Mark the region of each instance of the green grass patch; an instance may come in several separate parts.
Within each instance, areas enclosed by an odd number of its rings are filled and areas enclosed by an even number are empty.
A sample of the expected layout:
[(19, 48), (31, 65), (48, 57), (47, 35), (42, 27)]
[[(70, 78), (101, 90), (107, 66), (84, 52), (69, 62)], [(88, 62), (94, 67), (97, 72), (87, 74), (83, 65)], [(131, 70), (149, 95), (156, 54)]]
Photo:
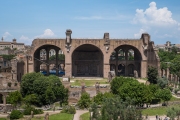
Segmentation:
[(177, 97), (172, 96), (170, 100), (171, 101), (180, 101), (180, 98), (175, 98)]
[(106, 81), (108, 80), (102, 79), (104, 80), (74, 80), (74, 82), (71, 82), (71, 85), (74, 86), (82, 86), (80, 85), (84, 82), (86, 86), (92, 86), (96, 84), (96, 82), (99, 82), (101, 84), (110, 84)]
[(5, 118), (0, 118), (0, 120), (8, 120)]
[[(49, 116), (49, 120), (72, 120), (74, 115), (72, 114), (63, 113), (60, 113), (52, 115)], [(30, 120), (44, 120), (44, 117), (36, 117), (32, 119)]]
[(90, 113), (88, 112), (86, 113), (85, 113), (80, 116), (80, 120), (90, 120)]
[(142, 112), (143, 115), (149, 115), (147, 116), (158, 115), (156, 114), (161, 115), (166, 115), (166, 111), (168, 107), (159, 107), (157, 108), (151, 108), (143, 109)]

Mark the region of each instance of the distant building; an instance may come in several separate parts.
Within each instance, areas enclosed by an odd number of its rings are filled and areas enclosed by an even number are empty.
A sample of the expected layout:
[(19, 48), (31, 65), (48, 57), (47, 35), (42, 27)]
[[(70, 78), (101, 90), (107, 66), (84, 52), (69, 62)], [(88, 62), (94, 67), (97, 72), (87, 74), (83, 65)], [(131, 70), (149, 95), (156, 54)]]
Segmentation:
[(180, 44), (171, 44), (171, 42), (169, 41), (167, 41), (166, 44), (162, 44), (161, 46), (161, 44), (154, 46), (158, 49), (162, 49), (166, 51), (171, 51), (172, 47), (176, 47), (178, 50), (179, 53), (180, 51)]
[(7, 48), (21, 50), (19, 49), (24, 49), (25, 47), (24, 43), (17, 43), (15, 38), (14, 40), (13, 38), (12, 42), (8, 42), (3, 40), (3, 37), (0, 42), (0, 50)]

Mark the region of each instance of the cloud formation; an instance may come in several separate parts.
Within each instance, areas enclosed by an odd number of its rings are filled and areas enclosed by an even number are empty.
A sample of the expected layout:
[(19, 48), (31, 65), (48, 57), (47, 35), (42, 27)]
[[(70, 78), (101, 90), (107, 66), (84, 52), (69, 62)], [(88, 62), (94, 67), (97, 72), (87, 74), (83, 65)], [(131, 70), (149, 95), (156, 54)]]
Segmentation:
[(32, 40), (32, 39), (23, 35), (19, 38), (20, 42), (21, 42), (25, 43), (26, 45), (29, 44), (27, 45), (31, 44)]
[(135, 39), (136, 38), (140, 38), (142, 34), (143, 33), (147, 32), (145, 30), (141, 28), (139, 32), (134, 34)]
[(51, 29), (46, 29), (42, 35), (39, 35), (34, 38), (44, 38), (55, 37), (55, 35)]
[(135, 17), (133, 21), (135, 23), (148, 24), (161, 26), (174, 25), (178, 25), (179, 23), (175, 20), (172, 18), (172, 14), (171, 11), (169, 11), (167, 7), (159, 8), (159, 10), (156, 6), (156, 3), (155, 2), (151, 2), (149, 5), (149, 8), (145, 9), (147, 10), (140, 9), (136, 9), (136, 12)]
[(13, 36), (8, 32), (5, 32), (3, 35), (4, 40), (5, 39), (9, 37), (9, 36)]

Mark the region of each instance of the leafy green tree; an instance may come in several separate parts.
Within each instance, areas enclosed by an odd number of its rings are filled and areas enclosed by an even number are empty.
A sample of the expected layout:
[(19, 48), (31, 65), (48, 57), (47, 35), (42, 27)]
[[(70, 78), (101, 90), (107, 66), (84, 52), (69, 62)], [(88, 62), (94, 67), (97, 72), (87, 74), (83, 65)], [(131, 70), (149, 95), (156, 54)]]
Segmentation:
[(25, 95), (25, 99), (24, 97), (23, 100), (26, 105), (30, 105), (34, 103), (37, 103), (37, 96), (35, 94), (31, 94), (26, 96)]
[(39, 78), (39, 77), (43, 77), (43, 74), (39, 73), (32, 72), (34, 73), (30, 73), (23, 75), (21, 83), (21, 88), (20, 89), (22, 90), (20, 90), (23, 97), (25, 97), (27, 95), (33, 94), (34, 92), (33, 84), (35, 80)]
[(177, 107), (169, 107), (167, 110), (167, 116), (170, 117), (171, 120), (175, 120), (175, 119), (177, 116), (177, 120), (179, 120), (180, 118), (180, 107), (178, 106), (179, 107), (175, 106)]
[(148, 80), (149, 82), (155, 84), (157, 84), (157, 80), (158, 74), (157, 68), (150, 66), (149, 65), (147, 74)]
[(93, 102), (94, 102), (99, 105), (102, 104), (103, 100), (106, 98), (111, 98), (115, 96), (113, 94), (109, 92), (105, 92), (104, 94), (100, 92), (95, 96), (93, 98)]
[(161, 69), (164, 69), (169, 68), (169, 64), (166, 63), (170, 63), (172, 59), (173, 60), (177, 54), (177, 52), (173, 47), (172, 51), (166, 51), (162, 49), (159, 50), (158, 54), (160, 58)]
[(16, 92), (11, 92), (7, 98), (7, 102), (11, 104), (15, 107), (18, 105), (16, 104), (20, 104), (22, 100), (22, 97), (20, 92), (18, 91), (14, 91)]
[(91, 106), (91, 107), (90, 111), (93, 113), (91, 118), (94, 119), (98, 119), (99, 115), (98, 105), (97, 104), (93, 102)]
[(162, 90), (163, 88), (167, 87), (168, 83), (168, 79), (165, 77), (161, 78), (158, 78), (157, 83)]
[(81, 108), (84, 109), (85, 108), (89, 108), (90, 104), (91, 104), (90, 95), (88, 93), (84, 92), (83, 92), (81, 96), (80, 100), (79, 100), (77, 105)]
[(170, 65), (170, 71), (172, 74), (176, 74), (176, 75), (180, 76), (180, 55), (176, 55), (173, 60), (169, 61), (171, 62)]
[[(29, 95), (34, 94), (36, 96), (36, 100), (35, 101), (31, 101), (31, 104), (35, 104), (39, 106), (40, 106), (55, 102), (56, 101), (60, 101), (61, 105), (63, 103), (67, 103), (68, 97), (68, 89), (65, 88), (62, 84), (58, 77), (53, 75), (47, 76), (45, 76), (40, 73), (28, 73), (30, 74), (26, 74), (22, 77), (21, 88), (21, 92), (24, 98), (25, 97)], [(29, 102), (29, 97), (27, 101)]]
[(112, 98), (108, 98), (104, 100), (102, 105), (101, 108), (101, 114), (97, 115), (97, 120), (118, 120), (120, 118), (122, 120), (142, 120), (141, 113), (141, 111), (137, 109), (136, 108), (132, 103), (134, 102), (129, 99), (126, 100), (128, 101), (123, 101), (123, 100), (119, 98), (121, 97), (116, 97)]
[(52, 104), (54, 101), (56, 97), (55, 96), (53, 91), (51, 87), (48, 87), (45, 93), (46, 97), (45, 98), (47, 102), (47, 103)]
[(118, 89), (119, 91), (119, 95), (124, 101), (128, 99), (126, 98), (129, 98), (133, 100), (134, 100), (135, 104), (138, 105), (143, 105), (145, 103), (150, 103), (152, 99), (152, 94), (148, 86), (145, 85), (136, 81), (132, 81), (132, 82), (125, 83)]
[(123, 84), (124, 83), (135, 81), (137, 82), (135, 79), (127, 77), (119, 76), (121, 77), (116, 77), (112, 80), (110, 84), (111, 84), (111, 92), (114, 94), (119, 94), (119, 90), (118, 92), (119, 86), (120, 88)]
[(157, 90), (157, 92), (155, 94), (156, 98), (159, 98), (164, 101), (164, 103), (170, 100), (172, 96), (172, 95), (169, 89), (165, 88), (166, 89), (161, 89)]

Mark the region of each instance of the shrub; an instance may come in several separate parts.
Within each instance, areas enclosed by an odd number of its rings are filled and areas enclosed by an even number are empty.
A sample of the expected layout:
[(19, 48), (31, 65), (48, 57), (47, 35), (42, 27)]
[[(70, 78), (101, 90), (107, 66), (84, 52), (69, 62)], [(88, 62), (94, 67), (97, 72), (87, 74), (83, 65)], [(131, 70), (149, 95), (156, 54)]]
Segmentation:
[(13, 110), (10, 115), (10, 119), (18, 119), (23, 117), (23, 114), (18, 110)]
[(90, 96), (88, 93), (84, 92), (85, 93), (82, 93), (80, 100), (79, 99), (77, 106), (78, 104), (78, 107), (82, 109), (86, 108), (90, 108), (89, 107), (91, 103)]
[(30, 106), (26, 106), (24, 111), (24, 115), (31, 115), (31, 111), (33, 111), (34, 116), (36, 114), (42, 114), (44, 112), (40, 109), (35, 109), (34, 107)]
[(67, 105), (68, 106), (64, 106), (61, 112), (62, 113), (75, 114), (76, 112), (76, 111), (75, 107)]

